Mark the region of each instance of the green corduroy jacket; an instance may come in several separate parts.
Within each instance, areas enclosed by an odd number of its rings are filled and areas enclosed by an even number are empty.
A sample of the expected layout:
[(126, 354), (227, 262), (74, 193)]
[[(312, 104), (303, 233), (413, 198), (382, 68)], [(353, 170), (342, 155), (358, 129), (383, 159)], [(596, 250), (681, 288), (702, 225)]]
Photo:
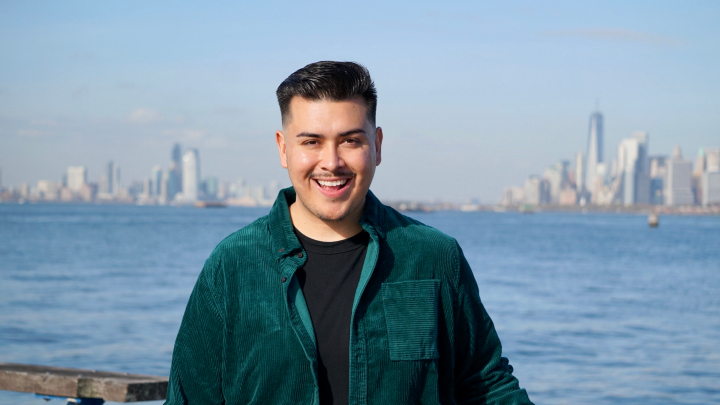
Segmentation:
[[(492, 322), (481, 303), (475, 278), (455, 239), (405, 216), (379, 202), (369, 191), (361, 224), (371, 237), (355, 296), (351, 320), (349, 404), (531, 404), (524, 389), (520, 389), (506, 358), (501, 357), (501, 345)], [(175, 344), (166, 404), (318, 404), (316, 343), (311, 319), (295, 273), (307, 257), (293, 231), (288, 208), (295, 200), (295, 190), (289, 188), (281, 191), (270, 213), (224, 239), (215, 249), (203, 267), (188, 303)]]

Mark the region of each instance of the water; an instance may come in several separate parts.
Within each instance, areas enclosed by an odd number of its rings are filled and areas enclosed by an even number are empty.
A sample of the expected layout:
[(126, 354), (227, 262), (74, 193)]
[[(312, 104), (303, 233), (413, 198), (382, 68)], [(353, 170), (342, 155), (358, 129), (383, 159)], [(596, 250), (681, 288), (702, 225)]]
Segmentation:
[[(516, 214), (441, 212), (411, 215), (457, 238), (477, 277), (483, 301), (494, 322), (516, 374), (536, 404), (701, 404), (720, 403), (720, 217), (662, 217), (659, 229), (648, 229), (645, 216), (612, 214)], [(43, 205), (0, 205), (0, 361), (164, 375), (168, 374), (174, 340), (186, 301), (204, 261), (220, 239), (268, 211), (263, 208), (198, 209), (165, 207)], [(33, 395), (0, 391), (0, 403), (41, 404)]]

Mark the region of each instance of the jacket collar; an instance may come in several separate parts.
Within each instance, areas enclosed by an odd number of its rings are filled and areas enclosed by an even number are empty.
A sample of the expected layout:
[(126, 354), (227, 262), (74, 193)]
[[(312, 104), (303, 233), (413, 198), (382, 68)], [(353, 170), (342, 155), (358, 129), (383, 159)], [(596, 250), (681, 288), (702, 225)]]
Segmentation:
[[(274, 252), (276, 257), (280, 258), (297, 253), (302, 247), (294, 233), (291, 219), (289, 211), (289, 206), (296, 201), (296, 194), (293, 188), (289, 187), (280, 191), (276, 200), (268, 216), (269, 220), (269, 228), (271, 235)], [(365, 210), (360, 220), (361, 227), (372, 234), (373, 230), (379, 237), (384, 239), (385, 235), (383, 226), (385, 221), (384, 213), (384, 206), (374, 195), (371, 191), (368, 191), (365, 204)]]

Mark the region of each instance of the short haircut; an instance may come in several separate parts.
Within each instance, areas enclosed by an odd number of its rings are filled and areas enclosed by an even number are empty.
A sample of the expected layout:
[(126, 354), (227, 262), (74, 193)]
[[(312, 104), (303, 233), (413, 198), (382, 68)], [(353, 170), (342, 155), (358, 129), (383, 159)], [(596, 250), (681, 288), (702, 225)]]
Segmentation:
[(374, 127), (376, 120), (377, 94), (374, 84), (367, 69), (358, 63), (352, 62), (320, 61), (308, 65), (294, 72), (281, 83), (276, 92), (277, 97), (280, 108), (283, 126), (290, 120), (290, 103), (293, 97), (299, 96), (308, 100), (323, 100), (342, 101), (354, 98), (359, 96), (363, 98), (367, 108), (366, 117)]

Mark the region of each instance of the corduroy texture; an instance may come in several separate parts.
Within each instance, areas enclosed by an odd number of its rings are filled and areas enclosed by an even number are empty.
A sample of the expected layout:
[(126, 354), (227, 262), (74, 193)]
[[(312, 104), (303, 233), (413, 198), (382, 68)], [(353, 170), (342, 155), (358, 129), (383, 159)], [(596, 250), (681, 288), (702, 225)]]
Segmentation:
[(434, 359), (439, 357), (437, 346), (437, 337), (439, 290), (439, 280), (420, 280), (389, 283), (384, 283), (381, 288), (383, 304), (387, 327), (390, 356), (390, 360), (411, 360)]
[[(361, 224), (371, 237), (354, 302), (350, 334), (350, 404), (530, 404), (525, 390), (520, 389), (507, 360), (501, 356), (501, 345), (492, 323), (479, 298), (477, 284), (460, 248), (454, 239), (384, 206), (369, 192)], [(191, 296), (176, 340), (166, 404), (318, 404), (316, 348), (313, 329), (305, 301), (294, 273), (304, 262), (306, 256), (292, 229), (288, 207), (296, 199), (292, 188), (282, 191), (268, 216), (261, 218), (222, 241), (206, 262)]]

